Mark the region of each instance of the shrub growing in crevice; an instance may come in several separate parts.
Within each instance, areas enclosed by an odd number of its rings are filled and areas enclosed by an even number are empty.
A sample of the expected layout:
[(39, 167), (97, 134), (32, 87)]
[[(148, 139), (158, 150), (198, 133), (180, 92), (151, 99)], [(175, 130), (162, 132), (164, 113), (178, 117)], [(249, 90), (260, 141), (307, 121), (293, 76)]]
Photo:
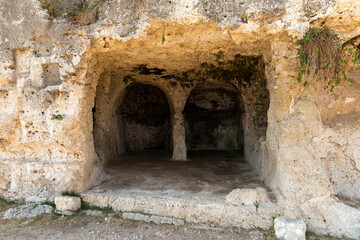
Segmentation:
[(350, 59), (356, 65), (358, 70), (360, 65), (359, 50), (347, 47), (346, 46), (335, 32), (326, 28), (321, 29), (315, 28), (310, 28), (302, 39), (298, 40), (296, 44), (300, 46), (298, 50), (297, 57), (298, 58), (297, 65), (299, 71), (297, 81), (306, 87), (310, 84), (311, 80), (324, 81), (325, 85), (336, 99), (338, 96), (333, 91), (335, 86), (339, 85), (341, 82), (348, 83), (349, 80), (347, 74), (348, 67)]

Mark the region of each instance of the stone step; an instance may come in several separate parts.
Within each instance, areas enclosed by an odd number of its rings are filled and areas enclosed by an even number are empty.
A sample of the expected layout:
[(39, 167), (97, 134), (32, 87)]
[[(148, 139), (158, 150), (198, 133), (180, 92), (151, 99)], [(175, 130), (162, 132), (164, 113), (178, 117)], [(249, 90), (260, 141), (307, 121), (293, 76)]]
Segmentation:
[(164, 191), (114, 190), (94, 191), (90, 190), (82, 194), (83, 199), (87, 204), (103, 207), (111, 206), (116, 211), (131, 212), (135, 212), (175, 218), (195, 223), (212, 223), (224, 227), (240, 227), (248, 229), (258, 227), (265, 229), (269, 229), (273, 224), (273, 219), (279, 215), (276, 203), (270, 202), (262, 202), (250, 205), (238, 204), (234, 204), (226, 200), (224, 196), (210, 194), (206, 196), (206, 194), (190, 194), (185, 192), (175, 191), (170, 192)]

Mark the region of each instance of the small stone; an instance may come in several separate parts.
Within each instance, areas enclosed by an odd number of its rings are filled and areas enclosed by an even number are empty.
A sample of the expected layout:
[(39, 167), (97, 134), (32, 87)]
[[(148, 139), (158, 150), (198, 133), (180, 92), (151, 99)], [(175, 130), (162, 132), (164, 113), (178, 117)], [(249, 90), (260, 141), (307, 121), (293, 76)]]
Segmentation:
[(135, 215), (135, 213), (126, 213), (128, 212), (122, 214), (122, 218), (125, 219), (133, 220)]
[(160, 224), (161, 218), (161, 217), (154, 215), (150, 217), (149, 221), (155, 223), (156, 224)]
[(161, 224), (172, 224), (172, 218), (162, 217), (160, 221)]
[(74, 215), (74, 212), (70, 211), (63, 211), (55, 210), (54, 212), (57, 214), (64, 216), (70, 216)]
[(176, 226), (183, 225), (184, 225), (184, 221), (180, 219), (173, 219), (172, 223)]
[(56, 205), (56, 209), (59, 211), (76, 211), (80, 209), (81, 207), (81, 200), (79, 197), (63, 196), (57, 196), (59, 197), (55, 197), (54, 201)]
[(133, 220), (140, 221), (148, 221), (149, 220), (149, 216), (142, 214), (137, 213), (136, 215), (135, 213), (135, 215), (133, 219)]
[[(149, 222), (152, 222), (158, 224), (175, 224), (175, 223), (172, 222), (176, 219), (166, 217), (158, 216), (154, 215), (149, 218)], [(183, 223), (183, 221), (181, 220), (177, 221), (176, 220), (176, 224), (180, 225), (184, 224)]]
[(28, 204), (26, 205), (20, 206), (15, 208), (11, 208), (6, 211), (4, 215), (4, 219), (8, 219), (17, 218), (17, 219), (24, 218), (28, 218), (33, 217), (46, 213), (51, 213), (53, 209), (51, 206), (47, 205), (40, 205)]
[(288, 220), (283, 217), (279, 217), (274, 220), (274, 226), (276, 237), (280, 239), (287, 240), (305, 240), (306, 226), (306, 225), (302, 219), (292, 220)]
[(147, 215), (142, 214), (138, 213), (123, 213), (122, 217), (125, 219), (133, 220), (138, 221), (142, 221), (149, 222), (149, 216)]

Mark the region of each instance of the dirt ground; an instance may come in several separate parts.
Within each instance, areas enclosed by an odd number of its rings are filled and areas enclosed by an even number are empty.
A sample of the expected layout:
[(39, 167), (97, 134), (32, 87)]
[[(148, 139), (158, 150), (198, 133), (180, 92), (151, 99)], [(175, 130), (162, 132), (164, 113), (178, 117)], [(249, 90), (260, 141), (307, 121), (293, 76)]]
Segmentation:
[[(126, 220), (121, 218), (121, 213), (104, 213), (100, 216), (88, 216), (80, 212), (72, 216), (61, 216), (53, 214), (45, 214), (31, 218), (4, 220), (1, 216), (0, 221), (0, 240), (8, 240), (23, 239), (30, 240), (34, 239), (39, 240), (51, 240), (55, 239), (70, 240), (74, 239), (79, 240), (83, 239), (90, 240), (94, 239), (98, 240), (102, 239), (104, 240), (119, 239), (124, 240), (137, 239), (141, 240), (150, 239), (172, 239), (176, 240), (191, 239), (218, 239), (225, 240), (229, 239), (238, 240), (276, 240), (273, 230), (251, 229), (251, 230), (236, 228), (219, 228), (206, 224), (201, 224), (185, 223), (184, 225), (178, 226), (164, 224), (160, 225), (138, 221)], [(12, 207), (18, 206), (20, 204), (11, 204), (3, 202), (0, 206), (0, 215), (2, 216), (6, 210)], [(318, 236), (309, 233), (307, 239), (329, 240), (334, 238)]]
[(105, 170), (106, 176), (103, 177), (108, 180), (104, 180), (99, 184), (91, 189), (116, 191), (114, 190), (164, 191), (168, 190), (177, 191), (183, 191), (189, 194), (196, 194), (200, 195), (205, 192), (212, 198), (219, 194), (223, 198), (234, 189), (239, 188), (246, 188), (267, 187), (262, 182), (258, 175), (237, 151), (198, 151), (189, 153), (189, 161), (171, 161), (171, 155), (161, 152), (154, 151), (150, 152), (128, 153), (110, 164)]

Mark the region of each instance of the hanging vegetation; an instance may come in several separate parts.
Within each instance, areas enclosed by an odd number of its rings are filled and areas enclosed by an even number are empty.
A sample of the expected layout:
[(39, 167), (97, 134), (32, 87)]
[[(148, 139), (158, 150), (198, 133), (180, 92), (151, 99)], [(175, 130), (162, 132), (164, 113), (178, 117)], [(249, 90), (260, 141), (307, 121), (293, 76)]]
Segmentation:
[(297, 79), (298, 82), (303, 84), (305, 87), (309, 85), (312, 80), (319, 81), (324, 81), (326, 89), (327, 87), (335, 98), (339, 97), (333, 91), (335, 86), (336, 86), (343, 82), (348, 84), (349, 80), (347, 73), (350, 59), (356, 65), (358, 70), (360, 65), (359, 50), (356, 49), (344, 47), (341, 40), (335, 32), (326, 28), (322, 29), (312, 28), (306, 32), (304, 37), (296, 43), (300, 46), (297, 55), (298, 58), (297, 65), (299, 71)]

